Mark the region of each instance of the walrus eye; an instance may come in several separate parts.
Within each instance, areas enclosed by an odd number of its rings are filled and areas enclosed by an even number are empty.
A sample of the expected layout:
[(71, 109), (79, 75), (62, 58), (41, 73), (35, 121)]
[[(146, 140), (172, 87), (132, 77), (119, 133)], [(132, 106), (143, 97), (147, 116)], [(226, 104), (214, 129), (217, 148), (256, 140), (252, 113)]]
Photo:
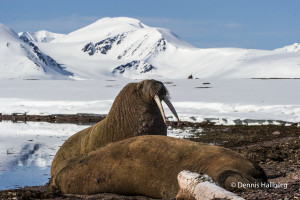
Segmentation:
[(141, 91), (143, 87), (143, 86), (142, 82), (138, 87), (138, 90)]

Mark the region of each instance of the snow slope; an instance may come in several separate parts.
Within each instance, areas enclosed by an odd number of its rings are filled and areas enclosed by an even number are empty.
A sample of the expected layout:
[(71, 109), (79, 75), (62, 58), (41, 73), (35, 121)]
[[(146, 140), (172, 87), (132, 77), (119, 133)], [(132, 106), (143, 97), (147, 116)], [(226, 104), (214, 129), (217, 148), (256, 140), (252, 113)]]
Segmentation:
[(33, 42), (42, 42), (46, 43), (50, 42), (55, 39), (61, 38), (65, 36), (65, 34), (61, 34), (49, 32), (50, 31), (40, 30), (42, 31), (32, 32), (22, 32), (18, 33), (18, 36), (21, 38), (26, 38), (28, 41)]
[(132, 79), (141, 78), (155, 78), (159, 77), (168, 78), (186, 78), (191, 74), (195, 77), (202, 78), (300, 78), (300, 58), (299, 53), (287, 51), (273, 51), (235, 48), (220, 48), (202, 49), (196, 48), (182, 40), (170, 31), (166, 29), (150, 27), (135, 19), (122, 17), (117, 18), (104, 18), (78, 30), (68, 34), (64, 37), (54, 40), (50, 43), (44, 44), (38, 44), (41, 49), (46, 52), (57, 60), (69, 66), (68, 70), (85, 79), (97, 79), (109, 76), (113, 76), (124, 77)]
[(284, 52), (300, 52), (300, 44), (298, 43), (294, 43), (294, 44), (286, 46), (282, 48), (275, 49), (275, 51)]
[(0, 24), (0, 79), (69, 79), (69, 75), (70, 76), (74, 75), (72, 73), (67, 71), (51, 57), (42, 52), (37, 46), (32, 43), (28, 41), (22, 41), (15, 32), (2, 24)]

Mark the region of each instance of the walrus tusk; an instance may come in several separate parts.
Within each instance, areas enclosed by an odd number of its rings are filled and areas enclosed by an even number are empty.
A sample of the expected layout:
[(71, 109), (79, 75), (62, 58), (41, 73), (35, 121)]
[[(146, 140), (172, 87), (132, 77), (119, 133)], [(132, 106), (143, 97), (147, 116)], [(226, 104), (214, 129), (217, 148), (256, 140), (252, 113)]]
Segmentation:
[(168, 99), (169, 98), (164, 97), (163, 101), (164, 101), (171, 111), (175, 117), (178, 123), (179, 123), (179, 119), (176, 111), (172, 104)]
[[(171, 102), (165, 97), (164, 96), (163, 100), (169, 108), (175, 117), (178, 123), (179, 123), (179, 119), (176, 111)], [(163, 117), (164, 122), (166, 125), (166, 121), (164, 111), (162, 106), (161, 101), (158, 95), (156, 95), (155, 94), (154, 99), (156, 102), (160, 110), (161, 114)]]
[(155, 94), (154, 99), (158, 106), (160, 110), (162, 116), (165, 124), (166, 124), (166, 121), (164, 111), (160, 100), (158, 95), (156, 95)]

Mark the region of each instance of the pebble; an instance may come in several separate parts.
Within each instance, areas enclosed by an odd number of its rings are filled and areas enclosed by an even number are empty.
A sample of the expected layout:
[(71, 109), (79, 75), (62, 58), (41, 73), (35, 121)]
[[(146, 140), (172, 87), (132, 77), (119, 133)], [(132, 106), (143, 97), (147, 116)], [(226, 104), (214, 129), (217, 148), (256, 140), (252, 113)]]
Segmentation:
[(271, 134), (275, 135), (280, 135), (280, 132), (278, 131), (276, 131)]

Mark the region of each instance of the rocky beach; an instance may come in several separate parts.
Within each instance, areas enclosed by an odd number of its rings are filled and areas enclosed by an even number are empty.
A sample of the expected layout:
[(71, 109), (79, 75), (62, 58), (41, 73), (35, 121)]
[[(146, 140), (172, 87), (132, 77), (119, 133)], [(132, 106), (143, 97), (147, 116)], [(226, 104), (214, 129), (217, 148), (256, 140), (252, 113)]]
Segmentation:
[[(168, 130), (185, 131), (190, 133), (184, 139), (185, 139), (229, 148), (240, 153), (252, 161), (260, 165), (265, 171), (268, 177), (269, 184), (248, 186), (236, 186), (239, 187), (250, 187), (248, 191), (236, 193), (240, 196), (246, 199), (300, 199), (300, 147), (300, 129), (298, 124), (287, 125), (283, 123), (280, 125), (254, 125), (250, 126), (242, 125), (216, 125), (210, 122), (195, 123), (189, 122), (183, 122), (178, 125), (174, 122), (168, 122)], [(151, 198), (140, 196), (124, 196), (116, 194), (75, 195), (55, 194), (47, 192), (47, 185), (41, 186), (34, 186), (0, 191), (0, 199), (121, 199), (151, 199)], [(80, 123), (90, 123), (104, 118), (104, 116), (96, 115), (62, 115), (40, 116), (26, 116), (16, 115), (2, 115), (1, 120), (30, 121), (39, 121), (58, 122), (63, 123), (67, 122)]]

